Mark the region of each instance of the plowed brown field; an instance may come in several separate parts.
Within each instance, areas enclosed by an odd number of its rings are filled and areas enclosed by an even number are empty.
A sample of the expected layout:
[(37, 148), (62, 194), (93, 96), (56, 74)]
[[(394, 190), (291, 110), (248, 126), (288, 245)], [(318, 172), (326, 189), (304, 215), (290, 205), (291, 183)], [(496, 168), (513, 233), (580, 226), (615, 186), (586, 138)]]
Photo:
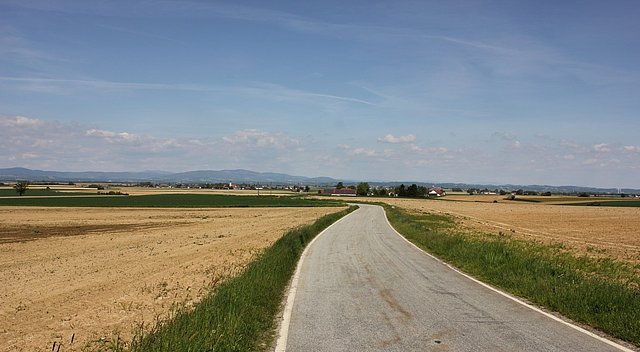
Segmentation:
[(541, 203), (511, 202), (501, 202), (497, 203), (485, 202), (404, 199), (393, 199), (386, 198), (378, 200), (409, 209), (454, 215), (462, 226), (477, 230), (494, 233), (500, 233), (518, 238), (554, 243), (561, 243), (581, 254), (587, 254), (598, 257), (610, 257), (640, 263), (640, 208), (626, 207), (600, 207), (566, 206)]
[(126, 339), (140, 322), (153, 323), (157, 316), (166, 316), (173, 305), (198, 301), (206, 292), (214, 278), (250, 261), (257, 251), (270, 245), (289, 229), (312, 222), (323, 215), (341, 210), (337, 208), (161, 209), (67, 208), (1, 207), (0, 215), (0, 351), (51, 351), (54, 342), (63, 346), (60, 351), (94, 350), (86, 344), (102, 339), (111, 339), (113, 331), (119, 331)]

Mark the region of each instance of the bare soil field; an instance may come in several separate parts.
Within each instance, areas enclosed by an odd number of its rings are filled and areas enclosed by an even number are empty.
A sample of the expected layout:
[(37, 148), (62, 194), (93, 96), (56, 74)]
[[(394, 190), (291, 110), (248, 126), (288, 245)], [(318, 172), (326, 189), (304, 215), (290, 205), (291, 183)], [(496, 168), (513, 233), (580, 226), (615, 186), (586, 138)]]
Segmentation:
[(140, 323), (151, 324), (159, 317), (166, 317), (174, 305), (195, 303), (207, 293), (212, 281), (221, 275), (229, 274), (251, 260), (258, 251), (270, 245), (289, 229), (312, 222), (326, 214), (336, 212), (342, 208), (268, 208), (217, 209), (68, 208), (2, 207), (0, 211), (0, 303), (0, 351), (51, 351), (54, 342), (63, 345), (60, 351), (95, 350), (100, 341), (110, 341), (115, 331), (127, 339)]
[(405, 199), (376, 199), (387, 203), (409, 209), (454, 215), (462, 226), (476, 230), (507, 235), (519, 238), (542, 241), (546, 243), (561, 243), (575, 250), (579, 254), (587, 254), (597, 257), (611, 257), (640, 264), (640, 208), (563, 206), (546, 203), (533, 203), (508, 201), (493, 203), (491, 196), (482, 196), (486, 202)]

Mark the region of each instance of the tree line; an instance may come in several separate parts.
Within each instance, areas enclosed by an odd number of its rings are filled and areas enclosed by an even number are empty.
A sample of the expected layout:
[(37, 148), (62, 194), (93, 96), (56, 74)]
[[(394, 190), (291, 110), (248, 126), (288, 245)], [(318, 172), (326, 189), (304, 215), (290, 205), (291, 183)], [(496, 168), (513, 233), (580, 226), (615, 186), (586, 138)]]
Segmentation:
[(367, 195), (383, 197), (393, 196), (414, 198), (423, 197), (427, 197), (429, 190), (429, 188), (415, 184), (407, 186), (403, 184), (395, 187), (383, 188), (371, 188), (367, 182), (361, 182), (355, 187), (357, 195), (361, 196), (365, 196)]

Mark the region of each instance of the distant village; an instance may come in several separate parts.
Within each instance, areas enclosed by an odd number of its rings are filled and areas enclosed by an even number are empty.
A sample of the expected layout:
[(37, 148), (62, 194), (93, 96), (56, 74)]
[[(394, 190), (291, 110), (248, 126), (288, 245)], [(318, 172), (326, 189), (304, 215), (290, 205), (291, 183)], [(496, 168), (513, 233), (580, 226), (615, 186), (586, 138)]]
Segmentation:
[(520, 189), (496, 188), (492, 189), (486, 188), (462, 188), (458, 187), (446, 188), (435, 185), (430, 187), (420, 186), (414, 183), (408, 186), (404, 184), (380, 186), (371, 186), (366, 182), (347, 184), (340, 182), (331, 186), (305, 185), (300, 184), (294, 185), (268, 184), (240, 183), (229, 182), (225, 183), (178, 183), (174, 184), (164, 183), (143, 182), (141, 183), (121, 185), (122, 186), (132, 186), (158, 188), (197, 189), (230, 190), (248, 190), (263, 191), (285, 191), (296, 193), (314, 194), (328, 196), (352, 196), (398, 197), (417, 198), (439, 198), (448, 194), (467, 195), (499, 195), (508, 197), (522, 196), (546, 196), (559, 195), (585, 197), (629, 197), (640, 198), (640, 194), (626, 194), (620, 191), (616, 193), (602, 192), (544, 192)]
[[(33, 181), (27, 183), (32, 187), (39, 188), (56, 184), (93, 189), (97, 189), (99, 194), (106, 194), (125, 195), (127, 194), (108, 190), (115, 188), (140, 187), (159, 189), (205, 190), (256, 191), (258, 195), (265, 194), (298, 193), (307, 195), (311, 194), (323, 196), (350, 197), (362, 196), (383, 197), (426, 198), (440, 198), (449, 194), (458, 195), (497, 195), (504, 196), (508, 199), (513, 199), (517, 196), (561, 196), (640, 198), (640, 193), (625, 193), (618, 189), (616, 193), (608, 192), (587, 192), (583, 191), (567, 192), (536, 191), (523, 189), (495, 188), (469, 188), (453, 187), (447, 188), (434, 185), (429, 187), (413, 183), (409, 185), (402, 184), (380, 185), (370, 186), (368, 182), (352, 183), (339, 182), (335, 185), (291, 184), (287, 185), (271, 183), (245, 183), (223, 182), (211, 183), (207, 182), (201, 183), (194, 182), (184, 183), (159, 183), (147, 181), (143, 182), (101, 182), (89, 183)], [(0, 187), (14, 187), (16, 182), (0, 183)]]

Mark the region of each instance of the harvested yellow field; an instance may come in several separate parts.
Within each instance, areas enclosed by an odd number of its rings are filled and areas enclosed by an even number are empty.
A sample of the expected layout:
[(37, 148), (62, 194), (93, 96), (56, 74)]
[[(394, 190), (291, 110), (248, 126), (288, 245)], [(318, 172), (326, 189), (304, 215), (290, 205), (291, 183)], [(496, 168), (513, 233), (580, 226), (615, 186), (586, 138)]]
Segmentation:
[(80, 351), (100, 339), (110, 339), (115, 330), (127, 339), (138, 323), (152, 324), (158, 316), (166, 316), (175, 304), (192, 304), (203, 296), (214, 279), (250, 261), (257, 251), (269, 246), (289, 229), (312, 222), (321, 216), (341, 210), (341, 208), (276, 208), (212, 209), (69, 208), (1, 207), (0, 212), (0, 279), (2, 286), (0, 296), (0, 351), (51, 351), (54, 342), (65, 346), (60, 351)]
[[(401, 207), (426, 212), (433, 212), (454, 215), (462, 226), (486, 232), (499, 233), (529, 240), (538, 240), (546, 242), (561, 243), (582, 253), (598, 256), (608, 256), (640, 263), (640, 207), (594, 207), (564, 206), (545, 203), (510, 202), (506, 201), (496, 203), (488, 202), (403, 199), (378, 199), (379, 200)], [(487, 195), (483, 201), (492, 200)]]

